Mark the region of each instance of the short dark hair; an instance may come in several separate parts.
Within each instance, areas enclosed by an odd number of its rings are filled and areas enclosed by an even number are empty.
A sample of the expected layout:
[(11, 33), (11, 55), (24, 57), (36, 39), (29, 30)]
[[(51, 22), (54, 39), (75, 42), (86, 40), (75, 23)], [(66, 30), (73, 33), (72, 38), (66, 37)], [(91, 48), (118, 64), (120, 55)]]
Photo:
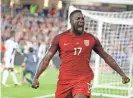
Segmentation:
[(30, 53), (33, 53), (34, 51), (35, 50), (31, 47), (28, 49)]
[(74, 11), (70, 13), (70, 21), (72, 17), (75, 13), (79, 12), (82, 13), (82, 11), (80, 10), (74, 10)]

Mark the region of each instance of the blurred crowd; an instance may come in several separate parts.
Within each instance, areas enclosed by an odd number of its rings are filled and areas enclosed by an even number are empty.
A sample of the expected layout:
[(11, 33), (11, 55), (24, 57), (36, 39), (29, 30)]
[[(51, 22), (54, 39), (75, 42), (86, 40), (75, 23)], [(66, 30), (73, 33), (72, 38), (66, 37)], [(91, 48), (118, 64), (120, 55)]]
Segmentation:
[[(19, 43), (20, 45), (24, 45), (27, 44), (28, 46), (32, 46), (37, 49), (37, 46), (38, 48), (40, 44), (46, 44), (48, 47), (50, 43), (54, 36), (66, 30), (67, 24), (66, 20), (60, 17), (58, 12), (51, 12), (51, 10), (49, 11), (48, 16), (49, 17), (41, 16), (35, 13), (34, 15), (30, 15), (30, 11), (28, 9), (24, 9), (19, 13), (12, 17), (11, 14), (7, 14), (7, 13), (2, 14), (1, 21), (1, 38), (2, 42), (3, 42), (10, 38), (10, 32), (13, 31), (17, 33), (18, 32), (23, 32), (25, 33), (25, 37), (26, 41), (25, 43), (22, 39)], [(25, 13), (27, 14), (22, 14)]]

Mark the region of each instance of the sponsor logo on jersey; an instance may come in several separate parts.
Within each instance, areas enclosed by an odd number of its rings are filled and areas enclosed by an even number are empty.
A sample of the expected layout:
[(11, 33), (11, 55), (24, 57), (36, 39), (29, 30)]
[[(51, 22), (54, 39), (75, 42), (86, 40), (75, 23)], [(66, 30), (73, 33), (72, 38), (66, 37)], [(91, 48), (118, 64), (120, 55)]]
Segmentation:
[(65, 46), (69, 44), (71, 43), (64, 43), (64, 47)]
[(84, 44), (85, 46), (89, 46), (89, 40), (84, 40)]
[(66, 46), (70, 44), (71, 44), (73, 43), (66, 42), (65, 41), (64, 46)]

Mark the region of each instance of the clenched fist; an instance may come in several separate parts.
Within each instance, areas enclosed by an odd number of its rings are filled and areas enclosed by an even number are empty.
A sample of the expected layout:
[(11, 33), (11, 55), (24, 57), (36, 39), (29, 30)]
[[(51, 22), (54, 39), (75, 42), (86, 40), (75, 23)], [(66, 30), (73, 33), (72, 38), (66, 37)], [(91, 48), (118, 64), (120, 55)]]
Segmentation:
[(123, 76), (125, 77), (122, 77), (122, 83), (125, 84), (131, 81), (130, 80), (127, 76)]
[(33, 88), (37, 89), (39, 87), (39, 83), (38, 79), (33, 79), (32, 85), (32, 89)]

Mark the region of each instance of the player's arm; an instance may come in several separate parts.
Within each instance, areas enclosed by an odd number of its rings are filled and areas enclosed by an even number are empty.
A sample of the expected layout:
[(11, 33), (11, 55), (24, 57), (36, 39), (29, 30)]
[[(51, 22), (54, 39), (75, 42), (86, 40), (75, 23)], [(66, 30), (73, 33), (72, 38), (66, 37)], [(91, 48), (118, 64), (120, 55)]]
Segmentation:
[(20, 51), (19, 47), (20, 49), (20, 45), (17, 43), (15, 43), (15, 48), (14, 46), (15, 51), (21, 55), (22, 55), (24, 54)]
[(96, 38), (96, 42), (94, 47), (93, 50), (101, 57), (102, 57), (107, 64), (118, 73), (119, 73), (122, 78), (123, 81), (121, 82), (126, 83), (130, 81), (130, 80), (121, 69), (116, 62), (112, 57), (113, 56), (109, 55), (106, 51), (105, 52), (99, 40)]
[(57, 51), (59, 47), (58, 41), (59, 43), (58, 39), (59, 39), (57, 35), (53, 40), (51, 45), (46, 54), (40, 63), (37, 70), (33, 80), (32, 87), (34, 88), (38, 88), (39, 86), (38, 77), (39, 79), (39, 77), (42, 73), (47, 67), (48, 66), (50, 61), (54, 55)]
[(17, 49), (14, 50), (21, 55), (25, 55)]

